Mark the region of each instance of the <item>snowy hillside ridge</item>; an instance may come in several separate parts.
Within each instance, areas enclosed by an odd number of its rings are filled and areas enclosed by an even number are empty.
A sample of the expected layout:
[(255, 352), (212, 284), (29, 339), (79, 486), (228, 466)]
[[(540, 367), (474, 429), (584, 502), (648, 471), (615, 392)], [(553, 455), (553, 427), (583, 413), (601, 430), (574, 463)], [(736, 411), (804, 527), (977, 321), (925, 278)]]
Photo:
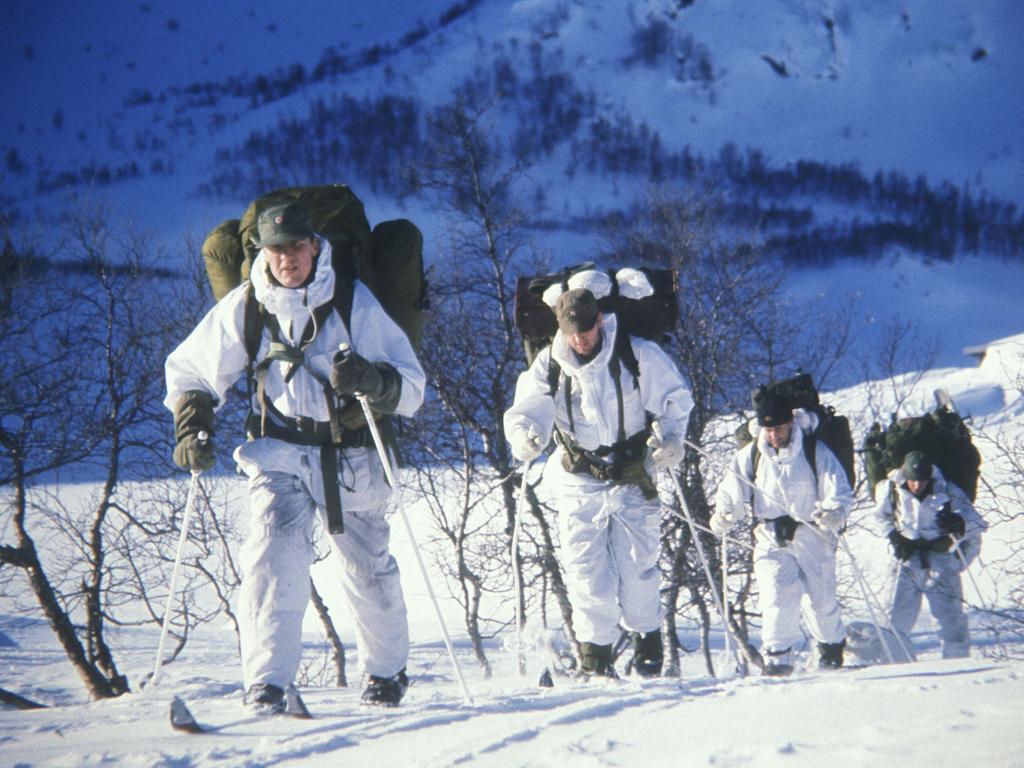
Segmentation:
[[(406, 3), (393, 3), (379, 19), (353, 18), (314, 2), (289, 19), (243, 11), (232, 24), (229, 8), (204, 22), (188, 17), (189, 6), (126, 16), (150, 49), (134, 50), (113, 32), (89, 24), (73, 27), (76, 40), (88, 29), (90, 42), (53, 51), (60, 27), (40, 38), (36, 11), (8, 11), (29, 42), (7, 55), (8, 72), (39, 94), (4, 141), (9, 215), (23, 217), (70, 192), (118, 197), (141, 184), (161, 191), (162, 209), (198, 189), (235, 205), (280, 184), (342, 180), (390, 197), (401, 194), (410, 210), (427, 206), (408, 176), (429, 155), (429, 122), (455, 100), (493, 104), (495, 137), (534, 168), (524, 196), (535, 199), (537, 223), (592, 228), (596, 216), (628, 210), (648, 182), (700, 185), (710, 180), (736, 195), (733, 211), (740, 221), (759, 221), (770, 247), (799, 262), (818, 261), (844, 254), (873, 255), (892, 245), (946, 259), (962, 251), (1018, 253), (1024, 230), (1018, 211), (1019, 172), (1007, 183), (1018, 141), (1005, 105), (1021, 81), (1022, 64), (1013, 44), (1006, 3), (957, 3), (938, 19), (923, 0), (896, 9), (873, 3), (775, 2), (679, 3), (652, 0), (598, 5), (476, 2), (455, 3), (429, 23)], [(273, 64), (236, 47), (225, 32), (240, 26), (269, 47), (301, 27), (320, 63)], [(82, 103), (81, 93), (95, 90), (93, 62), (102, 50), (101, 93)], [(955, 91), (957, 99), (986, 94), (959, 109), (950, 107), (951, 81), (972, 85)], [(156, 55), (171, 65), (157, 73), (138, 64)], [(194, 61), (181, 54), (180, 42), (195, 35)], [(121, 65), (130, 74), (111, 83), (109, 68)], [(82, 67), (51, 73), (48, 68), (69, 60)], [(258, 74), (237, 75), (236, 59)], [(339, 46), (337, 36), (344, 30), (354, 37)], [(201, 232), (218, 222), (208, 213)], [(189, 94), (185, 101), (153, 94)], [(199, 83), (196, 68), (211, 75)], [(78, 93), (67, 88), (82, 78)]]

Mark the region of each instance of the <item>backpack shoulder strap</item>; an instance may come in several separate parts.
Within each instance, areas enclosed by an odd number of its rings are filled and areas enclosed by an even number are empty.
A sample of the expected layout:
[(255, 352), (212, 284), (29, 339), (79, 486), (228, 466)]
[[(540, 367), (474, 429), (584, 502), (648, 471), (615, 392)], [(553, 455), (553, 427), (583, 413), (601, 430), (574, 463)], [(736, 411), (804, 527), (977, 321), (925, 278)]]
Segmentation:
[(335, 274), (335, 287), (332, 302), (335, 309), (343, 321), (350, 336), (352, 335), (351, 322), (354, 298), (355, 278), (336, 269)]
[(818, 479), (817, 464), (817, 460), (816, 456), (818, 440), (816, 432), (813, 431), (806, 434), (804, 440), (804, 453), (815, 479), (816, 485)]
[(751, 483), (756, 482), (757, 472), (761, 457), (761, 454), (758, 443), (758, 438), (755, 436), (753, 440), (751, 452), (752, 472), (750, 479)]
[(258, 352), (263, 328), (266, 320), (266, 314), (265, 309), (256, 298), (253, 286), (250, 281), (246, 289), (243, 324), (243, 335), (245, 348), (247, 353), (250, 368)]
[(550, 354), (547, 376), (547, 380), (550, 396), (553, 398), (557, 390), (558, 380), (561, 373), (561, 367), (551, 354)]
[(632, 375), (634, 382), (634, 389), (638, 388), (640, 373), (639, 364), (628, 333), (624, 332), (617, 334), (614, 353), (619, 360), (622, 366)]

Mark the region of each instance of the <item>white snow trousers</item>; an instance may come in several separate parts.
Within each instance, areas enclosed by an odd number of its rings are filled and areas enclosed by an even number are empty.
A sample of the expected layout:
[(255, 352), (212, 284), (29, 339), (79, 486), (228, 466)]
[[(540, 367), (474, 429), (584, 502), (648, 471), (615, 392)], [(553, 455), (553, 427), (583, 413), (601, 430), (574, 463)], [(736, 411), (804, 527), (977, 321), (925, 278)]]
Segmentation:
[(602, 645), (615, 643), (620, 635), (619, 622), (630, 631), (647, 632), (659, 628), (663, 614), (660, 598), (660, 572), (658, 566), (660, 534), (660, 508), (657, 500), (647, 501), (636, 485), (612, 485), (587, 476), (568, 473), (561, 467), (559, 451), (549, 460), (545, 473), (549, 480), (556, 480), (555, 501), (559, 514), (560, 541), (575, 632), (579, 641)]
[[(301, 625), (311, 596), (309, 573), (314, 557), (312, 537), (315, 514), (325, 515), (322, 478), (317, 458), (319, 449), (293, 446), (294, 471), (255, 470), (252, 462), (239, 461), (249, 476), (250, 531), (239, 555), (242, 577), (238, 607), (244, 685), (246, 689), (256, 683), (270, 683), (284, 687), (292, 683), (301, 661)], [(389, 488), (377, 489), (374, 508), (354, 510), (346, 507), (346, 498), (365, 508), (369, 487), (378, 484), (367, 455), (345, 465), (350, 470), (353, 464), (372, 476), (360, 484), (342, 470), (344, 532), (330, 538), (341, 563), (340, 576), (342, 588), (350, 607), (362, 667), (367, 674), (385, 677), (395, 674), (406, 665), (409, 644), (407, 618), (398, 565), (389, 552), (390, 528), (385, 516)]]
[(968, 621), (963, 609), (963, 593), (960, 573), (962, 567), (956, 555), (944, 553), (929, 553), (929, 567), (923, 567), (915, 556), (899, 566), (893, 601), (891, 620), (894, 627), (909, 635), (918, 618), (923, 597), (927, 599), (932, 614), (939, 625), (938, 635), (941, 641), (943, 658), (961, 658), (969, 656), (970, 644)]
[(781, 651), (799, 644), (804, 638), (800, 628), (801, 614), (812, 637), (818, 642), (837, 643), (844, 639), (845, 631), (836, 594), (836, 547), (828, 537), (802, 525), (797, 528), (793, 539), (780, 548), (768, 527), (759, 522), (756, 529), (753, 571), (760, 592), (759, 605), (762, 615), (762, 646), (765, 651)]

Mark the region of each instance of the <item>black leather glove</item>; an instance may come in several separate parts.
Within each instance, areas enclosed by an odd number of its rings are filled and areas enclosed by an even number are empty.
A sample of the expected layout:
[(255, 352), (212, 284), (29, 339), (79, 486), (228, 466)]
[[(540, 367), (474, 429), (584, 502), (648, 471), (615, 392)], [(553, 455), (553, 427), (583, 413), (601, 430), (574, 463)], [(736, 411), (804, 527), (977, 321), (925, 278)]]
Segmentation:
[(949, 552), (954, 548), (955, 539), (950, 535), (944, 535), (931, 540), (930, 540), (929, 544), (931, 551), (938, 553), (944, 553)]
[(351, 397), (357, 394), (365, 395), (373, 409), (379, 413), (392, 413), (397, 406), (401, 393), (401, 376), (393, 366), (385, 362), (370, 362), (353, 351), (339, 352), (334, 356), (330, 379), (332, 387), (338, 397)]
[[(180, 396), (175, 405), (174, 417), (176, 445), (173, 452), (173, 460), (179, 466), (190, 471), (205, 471), (211, 469), (215, 462), (215, 453), (212, 438), (214, 431), (214, 410), (215, 400), (210, 394), (200, 391), (190, 391)], [(199, 441), (199, 432), (205, 432), (208, 437), (205, 441)]]
[(888, 536), (894, 556), (899, 560), (905, 562), (911, 558), (917, 548), (916, 542), (902, 535), (899, 531), (894, 529)]
[(937, 515), (936, 521), (940, 530), (944, 534), (951, 535), (958, 538), (962, 538), (965, 534), (966, 526), (964, 518), (960, 515), (946, 510)]

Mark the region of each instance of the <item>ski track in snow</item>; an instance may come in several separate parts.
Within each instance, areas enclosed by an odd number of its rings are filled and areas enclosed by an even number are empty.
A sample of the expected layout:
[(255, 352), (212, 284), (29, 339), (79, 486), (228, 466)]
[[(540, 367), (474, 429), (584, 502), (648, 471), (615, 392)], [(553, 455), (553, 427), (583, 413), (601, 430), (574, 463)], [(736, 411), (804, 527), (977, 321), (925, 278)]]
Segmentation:
[(707, 678), (576, 682), (558, 677), (552, 690), (533, 687), (529, 679), (510, 676), (471, 681), (476, 704), (465, 704), (450, 679), (416, 680), (401, 708), (369, 709), (358, 704), (358, 687), (305, 689), (304, 696), (316, 719), (248, 718), (236, 690), (199, 697), (202, 679), (190, 678), (188, 705), (200, 723), (220, 730), (191, 736), (172, 731), (166, 719), (169, 697), (182, 686), (162, 686), (113, 701), (26, 712), (0, 711), (0, 741), (6, 766), (288, 766), (331, 765), (504, 766), (707, 765), (750, 766), (873, 765), (958, 765), (970, 755), (986, 757), (986, 765), (1008, 766), (1023, 753), (1019, 727), (1024, 688), (1024, 663), (930, 659), (912, 664), (865, 667), (836, 673), (800, 672), (789, 678)]

